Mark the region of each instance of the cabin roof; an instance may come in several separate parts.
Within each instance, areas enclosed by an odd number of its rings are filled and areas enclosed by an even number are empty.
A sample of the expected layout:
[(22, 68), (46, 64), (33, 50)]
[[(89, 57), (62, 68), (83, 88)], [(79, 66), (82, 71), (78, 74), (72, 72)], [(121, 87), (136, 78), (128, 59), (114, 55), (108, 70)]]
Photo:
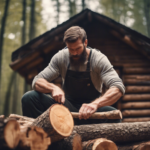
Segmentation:
[(41, 50), (43, 46), (50, 42), (50, 39), (56, 38), (58, 41), (57, 36), (58, 34), (65, 31), (67, 29), (73, 25), (77, 24), (86, 18), (89, 23), (92, 19), (94, 19), (105, 24), (112, 29), (111, 31), (113, 35), (120, 39), (124, 42), (143, 54), (144, 55), (149, 59), (150, 59), (150, 38), (147, 37), (136, 31), (117, 22), (110, 18), (98, 13), (92, 11), (88, 9), (85, 9), (85, 10), (72, 17), (68, 20), (59, 25), (58, 26), (35, 38), (26, 44), (14, 51), (11, 58), (12, 62), (11, 61), (10, 67), (14, 70), (18, 70), (17, 64), (21, 63), (25, 64), (25, 62), (23, 63), (27, 57), (31, 55), (31, 54)]

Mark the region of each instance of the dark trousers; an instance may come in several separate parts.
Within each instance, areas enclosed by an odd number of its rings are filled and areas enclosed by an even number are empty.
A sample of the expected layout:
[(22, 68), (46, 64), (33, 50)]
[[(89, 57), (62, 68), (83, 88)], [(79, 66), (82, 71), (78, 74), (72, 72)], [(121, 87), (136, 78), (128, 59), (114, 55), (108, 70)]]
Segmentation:
[[(56, 103), (54, 100), (50, 95), (51, 94), (45, 94), (35, 91), (30, 91), (26, 93), (25, 93), (22, 98), (22, 107), (23, 115), (29, 117), (36, 118), (49, 108), (52, 105)], [(74, 119), (74, 121), (76, 125), (85, 124), (108, 123), (114, 123), (121, 122), (121, 120), (119, 119), (91, 119), (83, 120), (85, 119), (80, 120), (78, 119)], [(77, 104), (73, 104), (69, 101), (66, 98), (64, 105), (65, 106), (72, 112), (79, 112), (81, 105)], [(116, 110), (114, 107), (109, 106), (105, 106), (98, 109), (97, 112), (102, 112)]]

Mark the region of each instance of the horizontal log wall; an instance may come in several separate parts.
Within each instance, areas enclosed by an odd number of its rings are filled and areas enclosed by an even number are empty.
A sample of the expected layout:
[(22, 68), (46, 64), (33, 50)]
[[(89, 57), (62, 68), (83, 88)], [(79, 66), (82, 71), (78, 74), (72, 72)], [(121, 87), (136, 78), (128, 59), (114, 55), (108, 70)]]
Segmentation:
[(102, 25), (98, 24), (96, 25), (92, 25), (94, 26), (94, 30), (88, 29), (89, 30), (89, 34), (88, 38), (89, 40), (89, 44), (91, 47), (95, 47), (105, 54), (111, 62), (112, 64), (116, 69), (116, 71), (122, 79), (126, 88), (126, 93), (118, 103), (117, 106), (118, 109), (121, 109), (124, 118), (123, 121), (126, 122), (145, 121), (149, 121), (150, 119), (148, 116), (150, 116), (150, 111), (147, 110), (150, 108), (150, 60), (149, 60), (143, 55), (128, 45), (124, 43), (119, 39), (111, 34), (110, 33), (107, 29), (107, 27), (103, 27)]

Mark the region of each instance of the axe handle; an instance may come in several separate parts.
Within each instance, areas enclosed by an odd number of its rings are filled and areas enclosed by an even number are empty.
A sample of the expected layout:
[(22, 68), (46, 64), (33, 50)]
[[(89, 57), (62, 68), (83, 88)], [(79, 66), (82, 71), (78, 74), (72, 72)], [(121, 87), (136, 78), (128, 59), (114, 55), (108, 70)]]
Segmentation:
[[(112, 110), (114, 111), (100, 112), (96, 112), (89, 117), (89, 119), (122, 119), (122, 114), (120, 110)], [(71, 113), (74, 119), (75, 118), (79, 118), (79, 113), (77, 112), (71, 112)]]

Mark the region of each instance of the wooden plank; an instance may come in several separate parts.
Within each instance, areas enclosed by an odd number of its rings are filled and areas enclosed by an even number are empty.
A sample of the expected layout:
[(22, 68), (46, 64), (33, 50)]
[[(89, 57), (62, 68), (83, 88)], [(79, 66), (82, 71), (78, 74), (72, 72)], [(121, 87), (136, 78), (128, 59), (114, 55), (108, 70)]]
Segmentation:
[(126, 110), (122, 111), (122, 112), (123, 117), (141, 117), (144, 116), (142, 117), (150, 116), (150, 110), (148, 109), (144, 110)]
[(137, 101), (150, 100), (150, 94), (125, 94), (122, 99), (124, 101)]
[(143, 122), (150, 121), (150, 117), (145, 117), (143, 118), (125, 118), (121, 121), (124, 122)]
[(150, 85), (150, 80), (144, 79), (143, 80), (141, 79), (142, 80), (134, 79), (123, 79), (123, 83), (127, 85)]
[(123, 72), (127, 74), (138, 74), (136, 73), (141, 74), (147, 73), (145, 74), (150, 73), (150, 68), (148, 67), (142, 68), (144, 67), (139, 67), (141, 68), (123, 68)]
[(123, 103), (121, 106), (122, 109), (131, 109), (136, 108), (134, 109), (145, 108), (150, 108), (150, 102), (126, 102), (128, 103)]
[(150, 86), (126, 86), (126, 93), (150, 93)]
[(143, 80), (150, 80), (150, 75), (124, 75), (124, 77), (122, 78), (130, 79)]

